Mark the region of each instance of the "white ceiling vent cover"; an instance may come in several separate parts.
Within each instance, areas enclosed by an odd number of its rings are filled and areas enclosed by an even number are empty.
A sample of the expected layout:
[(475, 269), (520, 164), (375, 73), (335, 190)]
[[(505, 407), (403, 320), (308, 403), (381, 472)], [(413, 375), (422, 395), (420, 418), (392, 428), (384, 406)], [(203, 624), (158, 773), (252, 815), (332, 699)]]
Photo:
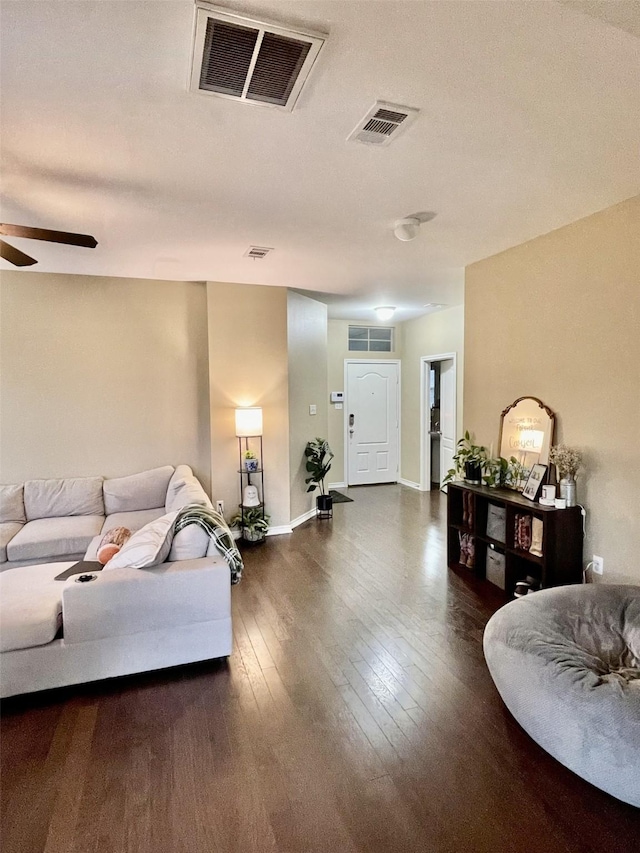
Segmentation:
[(267, 247), (250, 246), (244, 254), (244, 257), (248, 257), (254, 259), (262, 259), (266, 257), (269, 253), (273, 251), (273, 248)]
[(420, 110), (413, 108), (385, 102), (377, 101), (357, 126), (347, 138), (347, 140), (380, 147), (387, 146), (409, 127), (417, 117)]
[(285, 111), (292, 110), (326, 38), (319, 34), (292, 30), (232, 14), (205, 3), (197, 3), (190, 90), (248, 103), (278, 108)]

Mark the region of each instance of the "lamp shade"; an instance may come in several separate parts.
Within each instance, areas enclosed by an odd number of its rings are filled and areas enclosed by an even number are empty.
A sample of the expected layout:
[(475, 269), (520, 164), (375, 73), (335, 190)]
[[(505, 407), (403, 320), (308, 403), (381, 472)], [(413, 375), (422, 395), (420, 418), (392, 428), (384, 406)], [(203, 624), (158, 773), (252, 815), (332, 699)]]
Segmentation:
[(235, 418), (236, 436), (243, 437), (262, 436), (263, 428), (262, 407), (248, 407), (246, 408), (236, 408), (235, 413)]

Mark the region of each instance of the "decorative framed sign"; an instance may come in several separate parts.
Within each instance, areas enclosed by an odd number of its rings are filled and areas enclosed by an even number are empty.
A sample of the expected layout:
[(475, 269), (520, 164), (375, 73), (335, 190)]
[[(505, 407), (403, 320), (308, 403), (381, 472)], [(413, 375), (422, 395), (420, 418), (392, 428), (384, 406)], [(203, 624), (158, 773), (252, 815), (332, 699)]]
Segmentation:
[(532, 468), (522, 493), (525, 498), (535, 501), (540, 490), (547, 471), (547, 466), (542, 464), (534, 464)]
[(542, 401), (534, 397), (521, 397), (501, 412), (499, 444), (499, 455), (507, 459), (514, 457), (527, 469), (538, 463), (549, 464), (549, 451), (552, 444), (555, 422), (555, 414)]

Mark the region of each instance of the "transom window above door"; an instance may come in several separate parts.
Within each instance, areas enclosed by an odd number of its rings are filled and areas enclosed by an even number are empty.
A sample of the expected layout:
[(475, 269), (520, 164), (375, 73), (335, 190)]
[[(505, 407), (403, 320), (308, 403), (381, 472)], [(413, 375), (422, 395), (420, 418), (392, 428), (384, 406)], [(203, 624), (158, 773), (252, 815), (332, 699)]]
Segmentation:
[(393, 352), (393, 327), (381, 327), (349, 326), (348, 333), (348, 351), (375, 352)]

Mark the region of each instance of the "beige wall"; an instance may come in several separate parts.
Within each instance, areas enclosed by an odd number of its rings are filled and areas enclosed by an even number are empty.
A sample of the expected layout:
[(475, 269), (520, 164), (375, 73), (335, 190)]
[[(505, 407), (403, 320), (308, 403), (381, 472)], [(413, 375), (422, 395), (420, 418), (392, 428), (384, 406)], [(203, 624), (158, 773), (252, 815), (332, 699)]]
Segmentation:
[(640, 412), (640, 196), (469, 267), (466, 273), (466, 304), (464, 421), (480, 443), (497, 443), (500, 411), (522, 394), (539, 397), (558, 414), (556, 440), (583, 449), (586, 464), (578, 479), (578, 500), (588, 508), (585, 561), (595, 552), (604, 557), (604, 581), (640, 583), (638, 544), (640, 540), (640, 454), (637, 447)]
[(230, 518), (236, 513), (240, 499), (238, 469), (238, 444), (235, 435), (235, 408), (239, 406), (261, 406), (263, 410), (264, 432), (265, 502), (272, 526), (288, 525), (290, 519), (290, 499), (288, 418), (287, 293), (285, 288), (219, 283), (207, 283), (210, 369), (209, 380), (211, 412), (211, 474), (213, 498), (225, 500), (225, 517)]
[(421, 357), (456, 352), (457, 378), (457, 435), (461, 436), (462, 426), (463, 395), (464, 331), (464, 306), (457, 306), (452, 308), (426, 315), (403, 323), (402, 382), (402, 443), (401, 472), (402, 478), (416, 484), (421, 483), (420, 437), (421, 433), (420, 408)]
[[(288, 297), (289, 429), (291, 519), (294, 520), (313, 508), (317, 492), (307, 495), (304, 450), (308, 441), (316, 437), (327, 438), (328, 395), (327, 390), (327, 305), (290, 291)], [(317, 415), (309, 415), (310, 404), (316, 405)]]
[(20, 482), (27, 478), (97, 475), (118, 476), (165, 464), (190, 463), (208, 491), (210, 472), (206, 308), (206, 292), (203, 284), (6, 271), (1, 278), (0, 476), (3, 482)]
[[(390, 353), (380, 353), (352, 352), (348, 350), (348, 325), (387, 326), (393, 324), (372, 322), (341, 320), (334, 319), (328, 321), (328, 338), (327, 347), (328, 369), (327, 375), (328, 387), (327, 398), (330, 391), (347, 391), (344, 387), (344, 359), (349, 358), (396, 359), (401, 357), (402, 345), (402, 325), (395, 326), (394, 341), (394, 351)], [(328, 478), (329, 483), (345, 483), (344, 464), (344, 421), (346, 409), (336, 411), (335, 404), (329, 404), (328, 419), (328, 441), (335, 455)]]

